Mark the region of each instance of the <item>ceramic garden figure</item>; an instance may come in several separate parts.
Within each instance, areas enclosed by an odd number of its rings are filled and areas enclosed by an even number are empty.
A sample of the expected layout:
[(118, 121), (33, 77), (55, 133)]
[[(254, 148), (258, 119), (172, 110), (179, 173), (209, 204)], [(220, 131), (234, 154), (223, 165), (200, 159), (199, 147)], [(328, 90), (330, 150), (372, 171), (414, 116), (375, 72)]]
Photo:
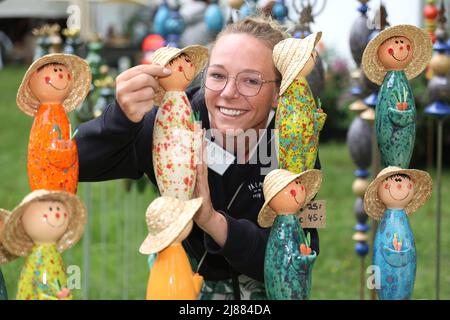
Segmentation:
[[(2, 243), (2, 235), (4, 224), (10, 213), (6, 210), (2, 209), (0, 209), (0, 265), (5, 264), (15, 259), (16, 257), (7, 251), (4, 247)], [(2, 273), (0, 269), (0, 300), (7, 300), (8, 298), (5, 281)]]
[(369, 186), (365, 194), (364, 201), (365, 212), (374, 219), (380, 220), (375, 237), (373, 259), (373, 265), (380, 267), (380, 280), (381, 288), (376, 291), (380, 300), (398, 300), (411, 298), (415, 280), (416, 268), (416, 247), (408, 216), (424, 204), (431, 195), (432, 187), (432, 180), (427, 172), (411, 169), (403, 169), (391, 166), (386, 168), (379, 173), (377, 177)]
[(408, 81), (421, 73), (431, 59), (432, 51), (432, 43), (428, 34), (423, 30), (411, 25), (398, 25), (384, 30), (370, 41), (363, 54), (363, 68), (366, 75), (371, 81), (381, 86), (378, 97), (375, 120), (376, 124), (376, 133), (383, 166), (396, 166), (408, 169), (414, 146), (416, 127), (416, 114), (414, 96)]
[(303, 39), (288, 38), (278, 43), (273, 49), (273, 58), (276, 68), (280, 71), (282, 78), (280, 89), (280, 96), (276, 114), (275, 129), (278, 129), (279, 138), (278, 153), (279, 167), (295, 173), (299, 173), (314, 168), (316, 160), (319, 140), (319, 134), (323, 127), (326, 119), (326, 114), (317, 106), (306, 77), (314, 68), (317, 53), (314, 49), (321, 37), (322, 32), (318, 32)]
[(27, 71), (23, 79), (17, 95), (17, 105), (26, 114), (34, 117), (34, 121), (31, 129), (28, 150), (28, 177), (31, 190), (41, 189), (66, 191), (76, 193), (78, 178), (78, 156), (76, 142), (72, 139), (71, 126), (66, 113), (76, 108), (84, 99), (88, 93), (91, 82), (91, 75), (88, 64), (82, 59), (74, 55), (62, 54), (49, 54), (35, 61)]
[(195, 117), (185, 92), (188, 86), (200, 72), (208, 60), (208, 50), (204, 47), (195, 45), (181, 49), (169, 47), (164, 47), (157, 50), (152, 57), (152, 63), (165, 66), (173, 71), (169, 77), (159, 78), (160, 90), (156, 92), (155, 102), (159, 107), (156, 117), (153, 134), (153, 164), (158, 187), (161, 195), (175, 197), (186, 201), (191, 198), (195, 184), (195, 156), (194, 152), (196, 141), (194, 132)]
[(264, 265), (264, 277), (267, 296), (269, 299), (286, 300), (304, 300), (309, 298), (311, 286), (313, 265), (316, 259), (316, 252), (311, 250), (299, 221), (297, 214), (315, 195), (320, 188), (322, 177), (320, 171), (315, 169), (305, 171), (299, 174), (295, 174), (283, 169), (277, 169), (270, 172), (264, 180), (263, 189), (265, 202), (258, 216), (258, 224), (263, 227), (272, 227), (267, 244)]
[(150, 273), (147, 290), (147, 300), (195, 300), (199, 295), (203, 282), (203, 278), (198, 274), (193, 272), (186, 253), (181, 243), (189, 234), (192, 228), (193, 224), (192, 218), (201, 205), (202, 198), (184, 201), (169, 197), (162, 196), (154, 200), (147, 209), (146, 218), (149, 234), (140, 247), (140, 252), (144, 254), (150, 254)]
[(78, 197), (68, 192), (37, 190), (26, 196), (23, 200), (12, 212), (5, 225), (3, 237), (3, 242), (6, 249), (14, 255), (26, 257), (19, 281), (17, 295), (17, 300), (41, 300), (72, 299), (72, 295), (67, 286), (67, 277), (61, 254), (65, 250), (76, 244), (82, 235), (87, 218), (85, 207)]

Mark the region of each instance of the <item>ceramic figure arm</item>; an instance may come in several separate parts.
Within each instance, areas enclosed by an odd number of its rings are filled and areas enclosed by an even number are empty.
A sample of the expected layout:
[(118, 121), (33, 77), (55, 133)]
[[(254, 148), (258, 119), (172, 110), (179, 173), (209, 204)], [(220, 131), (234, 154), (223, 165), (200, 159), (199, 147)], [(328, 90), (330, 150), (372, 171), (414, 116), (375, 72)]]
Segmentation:
[(401, 127), (405, 127), (415, 123), (416, 117), (415, 111), (411, 109), (403, 111), (398, 110), (391, 107), (388, 110), (388, 116), (391, 122), (395, 125)]

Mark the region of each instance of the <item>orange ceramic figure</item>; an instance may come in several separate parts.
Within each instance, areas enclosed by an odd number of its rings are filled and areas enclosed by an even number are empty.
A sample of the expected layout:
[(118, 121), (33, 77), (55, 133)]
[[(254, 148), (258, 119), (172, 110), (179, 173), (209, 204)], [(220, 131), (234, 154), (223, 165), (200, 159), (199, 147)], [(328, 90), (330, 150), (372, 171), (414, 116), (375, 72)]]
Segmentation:
[(157, 50), (152, 57), (152, 63), (165, 66), (173, 71), (169, 77), (159, 79), (161, 90), (157, 91), (155, 102), (159, 107), (156, 117), (153, 135), (153, 165), (158, 186), (161, 195), (173, 197), (184, 200), (190, 199), (194, 190), (196, 169), (195, 162), (195, 148), (196, 142), (194, 132), (195, 117), (185, 92), (186, 89), (199, 73), (207, 62), (208, 52), (206, 48), (201, 46), (190, 46), (183, 49), (164, 47)]
[(150, 254), (150, 274), (147, 289), (147, 300), (196, 300), (202, 287), (203, 279), (199, 274), (193, 273), (186, 253), (181, 243), (189, 234), (192, 228), (193, 224), (192, 218), (202, 203), (202, 197), (184, 202), (175, 198), (165, 197), (159, 197), (151, 203), (147, 210), (146, 217), (149, 234), (139, 249), (142, 254)]
[(71, 136), (71, 126), (66, 113), (72, 110), (81, 103), (87, 94), (91, 80), (91, 75), (88, 64), (79, 57), (65, 54), (51, 54), (43, 57), (33, 63), (28, 70), (24, 77), (17, 96), (17, 103), (20, 109), (27, 114), (35, 117), (31, 130), (28, 148), (28, 175), (30, 187), (32, 191), (39, 189), (66, 191), (72, 193), (76, 193), (78, 180), (78, 156), (76, 142)]

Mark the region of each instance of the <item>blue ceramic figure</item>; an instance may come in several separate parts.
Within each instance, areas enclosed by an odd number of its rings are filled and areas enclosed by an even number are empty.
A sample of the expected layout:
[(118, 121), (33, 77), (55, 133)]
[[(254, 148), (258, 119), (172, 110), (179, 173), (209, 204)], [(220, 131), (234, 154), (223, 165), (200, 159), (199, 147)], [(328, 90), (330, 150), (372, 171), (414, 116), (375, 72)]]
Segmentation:
[(393, 27), (387, 28), (370, 41), (363, 54), (363, 68), (366, 75), (371, 81), (381, 86), (376, 107), (375, 125), (377, 139), (381, 155), (382, 166), (396, 166), (408, 169), (413, 151), (416, 132), (416, 113), (414, 97), (408, 80), (414, 78), (424, 70), (431, 58), (432, 52), (432, 43), (428, 34), (423, 30), (411, 25), (400, 25)]
[(375, 180), (369, 186), (364, 197), (365, 210), (367, 214), (377, 220), (381, 219), (376, 232), (373, 253), (373, 265), (379, 267), (379, 280), (375, 282), (380, 284), (377, 293), (380, 300), (399, 300), (410, 299), (413, 291), (416, 272), (416, 250), (414, 238), (409, 221), (408, 216), (424, 204), (431, 195), (432, 185), (431, 178), (427, 172), (411, 169), (402, 169), (398, 167), (388, 167), (381, 171)]
[(285, 300), (302, 300), (309, 299), (312, 279), (312, 268), (317, 256), (311, 249), (300, 224), (297, 214), (315, 195), (319, 190), (322, 178), (320, 170), (309, 170), (299, 174), (295, 174), (283, 169), (276, 169), (269, 173), (264, 180), (263, 189), (265, 202), (258, 216), (258, 223), (263, 227), (272, 227), (266, 249), (265, 257), (264, 270), (266, 292), (268, 299)]

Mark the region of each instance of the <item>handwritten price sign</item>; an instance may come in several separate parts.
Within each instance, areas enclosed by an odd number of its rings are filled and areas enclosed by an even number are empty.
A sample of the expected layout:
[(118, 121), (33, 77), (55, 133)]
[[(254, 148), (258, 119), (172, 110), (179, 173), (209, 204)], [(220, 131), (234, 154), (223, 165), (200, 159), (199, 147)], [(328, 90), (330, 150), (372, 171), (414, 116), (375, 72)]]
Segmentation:
[(299, 216), (299, 220), (303, 228), (326, 228), (326, 200), (316, 200), (318, 201), (313, 201), (307, 204), (300, 212)]

